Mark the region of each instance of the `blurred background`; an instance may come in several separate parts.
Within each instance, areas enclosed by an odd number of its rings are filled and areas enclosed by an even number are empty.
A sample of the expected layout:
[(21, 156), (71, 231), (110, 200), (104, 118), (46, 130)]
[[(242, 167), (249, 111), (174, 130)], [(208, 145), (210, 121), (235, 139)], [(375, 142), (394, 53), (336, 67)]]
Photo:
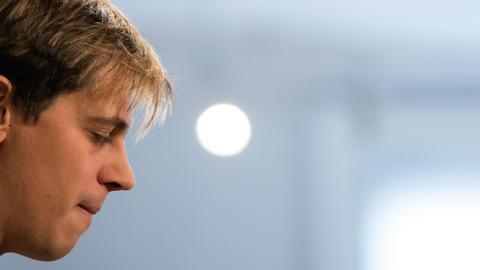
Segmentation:
[[(133, 191), (111, 194), (104, 208), (71, 254), (56, 262), (38, 262), (13, 254), (3, 255), (0, 260), (0, 269), (76, 269), (249, 270), (369, 270), (480, 269), (480, 43), (478, 10), (480, 6), (476, 1), (352, 0), (337, 1), (285, 0), (195, 1), (113, 0), (134, 22), (159, 53), (176, 86), (176, 104), (167, 122), (135, 145), (132, 135), (127, 143), (130, 158), (138, 183)], [(197, 138), (197, 121), (206, 108), (219, 103), (236, 105), (249, 119), (250, 137), (244, 150), (228, 157), (215, 155), (206, 150)]]

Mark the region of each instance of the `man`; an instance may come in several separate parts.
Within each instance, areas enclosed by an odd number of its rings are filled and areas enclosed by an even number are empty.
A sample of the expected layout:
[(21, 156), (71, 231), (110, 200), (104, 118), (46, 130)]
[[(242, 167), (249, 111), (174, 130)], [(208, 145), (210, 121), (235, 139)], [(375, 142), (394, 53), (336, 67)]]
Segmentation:
[(154, 52), (124, 15), (106, 0), (0, 0), (0, 255), (11, 251), (39, 260), (56, 260), (66, 255), (72, 248), (91, 222), (92, 216), (99, 212), (109, 191), (132, 189), (134, 181), (125, 150), (124, 139), (135, 108), (145, 108), (146, 116), (140, 137), (159, 119), (163, 119), (170, 106), (173, 96), (169, 81)]

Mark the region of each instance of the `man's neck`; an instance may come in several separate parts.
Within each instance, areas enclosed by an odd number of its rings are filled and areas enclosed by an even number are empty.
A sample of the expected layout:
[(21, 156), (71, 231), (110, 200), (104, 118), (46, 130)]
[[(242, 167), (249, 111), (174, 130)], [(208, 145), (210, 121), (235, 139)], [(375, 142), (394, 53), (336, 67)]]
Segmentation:
[(4, 221), (0, 212), (0, 256), (7, 252), (3, 242), (4, 238), (3, 221)]
[[(3, 195), (2, 190), (4, 190), (3, 185), (2, 187), (0, 182), (0, 256), (6, 253), (7, 249), (5, 241), (6, 227), (6, 216), (4, 207), (1, 207), (6, 205), (4, 193)], [(2, 176), (0, 172), (0, 181), (1, 183)]]

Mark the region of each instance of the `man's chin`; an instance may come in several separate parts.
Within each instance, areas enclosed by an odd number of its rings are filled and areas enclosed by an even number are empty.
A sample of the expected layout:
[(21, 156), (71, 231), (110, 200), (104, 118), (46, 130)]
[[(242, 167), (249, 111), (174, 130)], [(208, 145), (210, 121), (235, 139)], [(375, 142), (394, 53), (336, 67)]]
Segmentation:
[(62, 258), (65, 256), (72, 250), (73, 246), (72, 247), (66, 250), (53, 250), (55, 251), (49, 250), (44, 250), (39, 252), (31, 253), (19, 253), (22, 255), (38, 261), (54, 261)]
[(65, 243), (54, 245), (47, 245), (39, 247), (34, 248), (30, 248), (27, 250), (14, 251), (14, 252), (32, 259), (42, 261), (54, 261), (62, 258), (68, 254), (72, 250), (76, 243), (76, 241), (72, 243)]

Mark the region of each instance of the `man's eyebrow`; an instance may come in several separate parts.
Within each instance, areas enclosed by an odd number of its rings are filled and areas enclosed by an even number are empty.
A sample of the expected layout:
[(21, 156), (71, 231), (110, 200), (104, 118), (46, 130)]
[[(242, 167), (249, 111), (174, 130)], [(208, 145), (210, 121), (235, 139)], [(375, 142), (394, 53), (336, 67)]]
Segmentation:
[(103, 125), (107, 125), (114, 126), (116, 129), (121, 130), (125, 130), (129, 128), (129, 124), (124, 120), (118, 117), (114, 117), (116, 116), (112, 117), (87, 117), (87, 121), (92, 122)]

